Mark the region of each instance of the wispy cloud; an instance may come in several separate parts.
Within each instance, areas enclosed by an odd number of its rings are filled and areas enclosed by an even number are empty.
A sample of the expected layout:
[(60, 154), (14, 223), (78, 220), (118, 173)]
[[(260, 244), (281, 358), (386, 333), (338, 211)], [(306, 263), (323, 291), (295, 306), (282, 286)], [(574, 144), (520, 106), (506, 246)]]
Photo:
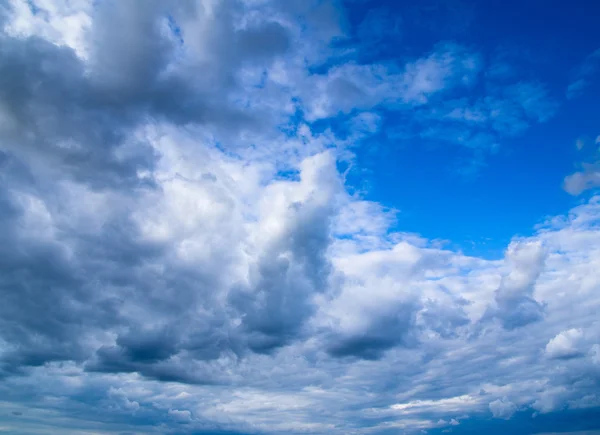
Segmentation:
[(581, 65), (575, 71), (573, 80), (569, 83), (566, 94), (569, 99), (575, 98), (581, 95), (584, 91), (592, 82), (595, 77), (600, 70), (600, 48), (589, 55)]
[[(564, 178), (563, 189), (571, 195), (579, 195), (586, 191), (592, 190), (600, 186), (600, 157), (599, 153), (600, 149), (598, 146), (600, 141), (597, 137), (595, 141), (592, 141), (587, 138), (581, 138), (576, 141), (576, 147), (579, 152), (588, 154), (587, 159), (579, 164), (580, 170), (569, 175)], [(591, 156), (589, 152), (591, 149)]]

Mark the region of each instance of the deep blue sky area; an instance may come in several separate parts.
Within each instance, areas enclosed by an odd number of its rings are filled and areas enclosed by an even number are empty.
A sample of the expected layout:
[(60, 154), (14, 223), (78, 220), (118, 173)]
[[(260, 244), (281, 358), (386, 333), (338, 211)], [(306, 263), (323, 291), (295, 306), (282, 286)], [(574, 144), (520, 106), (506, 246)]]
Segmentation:
[[(427, 1), (422, 2), (354, 1), (345, 2), (348, 8), (348, 25), (359, 42), (377, 35), (376, 50), (365, 49), (365, 62), (391, 62), (399, 58), (410, 58), (444, 40), (455, 41), (476, 48), (489, 68), (498, 58), (509, 62), (514, 81), (535, 80), (544, 83), (550, 96), (559, 106), (555, 114), (543, 123), (532, 125), (516, 137), (503, 137), (498, 140), (499, 150), (476, 164), (477, 169), (466, 174), (460, 168), (477, 159), (473, 152), (417, 137), (399, 138), (385, 133), (365, 139), (357, 151), (358, 173), (351, 174), (348, 182), (356, 187), (366, 186), (366, 197), (399, 209), (397, 228), (402, 231), (421, 233), (424, 237), (450, 240), (454, 247), (470, 254), (499, 258), (514, 234), (529, 235), (535, 226), (547, 217), (563, 213), (579, 201), (561, 189), (564, 177), (575, 169), (582, 157), (575, 147), (576, 139), (586, 136), (593, 140), (597, 135), (600, 89), (598, 82), (591, 83), (583, 95), (568, 100), (567, 88), (577, 74), (577, 69), (598, 46), (600, 34), (597, 18), (600, 14), (600, 3), (591, 1), (573, 1), (566, 7), (564, 2), (528, 0), (517, 2), (493, 1)], [(402, 126), (406, 120), (382, 109), (387, 128)], [(468, 96), (472, 98), (486, 95), (482, 85)]]
[(429, 434), (441, 435), (445, 433), (462, 434), (468, 435), (485, 433), (491, 435), (511, 434), (518, 435), (528, 435), (537, 433), (556, 434), (563, 432), (573, 433), (578, 432), (582, 434), (591, 433), (600, 426), (600, 408), (573, 410), (562, 413), (550, 414), (543, 414), (527, 412), (518, 412), (509, 420), (486, 419), (483, 415), (461, 423), (460, 427), (456, 427), (450, 432), (446, 429), (432, 430)]

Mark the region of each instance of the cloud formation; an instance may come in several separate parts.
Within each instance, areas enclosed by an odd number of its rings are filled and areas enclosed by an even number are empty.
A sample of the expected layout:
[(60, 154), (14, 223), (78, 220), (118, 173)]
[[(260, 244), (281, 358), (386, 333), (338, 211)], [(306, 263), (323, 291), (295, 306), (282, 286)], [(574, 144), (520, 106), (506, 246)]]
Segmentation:
[(572, 99), (581, 96), (585, 89), (593, 83), (594, 76), (598, 71), (600, 67), (600, 49), (597, 49), (586, 57), (584, 61), (575, 71), (573, 79), (569, 84), (567, 88), (567, 98)]
[(490, 411), (492, 412), (494, 418), (510, 419), (514, 414), (516, 410), (515, 404), (505, 399), (497, 399), (489, 404)]
[[(466, 255), (429, 240), (393, 229), (395, 211), (350, 192), (339, 164), (351, 162), (355, 143), (376, 133), (391, 111), (412, 118), (416, 134), (472, 147), (475, 140), (510, 136), (552, 116), (557, 107), (541, 82), (531, 81), (492, 86), (484, 95), (470, 93), (484, 83), (485, 57), (472, 48), (446, 41), (395, 64), (343, 61), (347, 53), (335, 43), (348, 37), (338, 2), (219, 0), (169, 2), (11, 1), (2, 5), (0, 47), (0, 293), (0, 427), (15, 433), (191, 434), (212, 433), (382, 433), (456, 429), (474, 417), (509, 419), (520, 413), (588, 409), (600, 406), (598, 351), (598, 283), (600, 198), (594, 196), (563, 216), (548, 219), (527, 237), (515, 237), (500, 261)], [(315, 125), (340, 117), (352, 127), (348, 135)], [(456, 141), (445, 135), (446, 127), (461, 130)]]

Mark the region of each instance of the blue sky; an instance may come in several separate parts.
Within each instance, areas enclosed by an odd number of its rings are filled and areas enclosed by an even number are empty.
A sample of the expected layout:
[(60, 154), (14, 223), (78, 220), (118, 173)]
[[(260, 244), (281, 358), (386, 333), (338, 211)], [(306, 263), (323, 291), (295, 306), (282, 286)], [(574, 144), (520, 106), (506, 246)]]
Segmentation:
[[(575, 199), (561, 188), (563, 179), (582, 158), (573, 145), (579, 137), (595, 138), (597, 119), (598, 84), (591, 81), (583, 94), (568, 99), (568, 88), (574, 81), (583, 60), (595, 51), (600, 34), (594, 20), (598, 6), (587, 2), (567, 8), (558, 2), (528, 1), (508, 5), (504, 2), (433, 2), (415, 8), (400, 2), (357, 2), (348, 8), (348, 26), (353, 37), (352, 44), (367, 45), (359, 57), (365, 56), (368, 62), (394, 61), (427, 50), (441, 40), (451, 40), (470, 47), (482, 56), (486, 73), (500, 63), (515, 80), (535, 80), (547, 87), (548, 97), (558, 107), (548, 121), (530, 126), (514, 137), (501, 137), (497, 153), (480, 161), (477, 153), (446, 146), (438, 140), (423, 140), (417, 137), (398, 138), (388, 131), (406, 121), (384, 109), (377, 112), (385, 117), (385, 126), (379, 135), (367, 139), (357, 154), (359, 172), (351, 180), (360, 186), (367, 170), (368, 197), (401, 209), (399, 220), (403, 229), (420, 233), (430, 238), (448, 239), (468, 253), (499, 256), (514, 233), (529, 234), (533, 226), (548, 216), (558, 214), (573, 206)], [(473, 90), (458, 94), (457, 98), (484, 98), (487, 94), (484, 84)], [(445, 219), (437, 218), (441, 209)]]
[(447, 434), (600, 435), (600, 147), (599, 103), (600, 90), (600, 6), (590, 2), (426, 0), (418, 2), (347, 0), (101, 0), (0, 0), (0, 434), (131, 434)]

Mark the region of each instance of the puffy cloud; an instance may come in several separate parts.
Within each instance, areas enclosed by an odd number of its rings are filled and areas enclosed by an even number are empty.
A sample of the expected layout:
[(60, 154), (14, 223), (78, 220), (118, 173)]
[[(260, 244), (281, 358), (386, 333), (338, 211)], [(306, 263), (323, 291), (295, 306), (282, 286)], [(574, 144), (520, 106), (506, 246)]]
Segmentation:
[(248, 282), (240, 285), (229, 293), (228, 300), (241, 314), (241, 327), (249, 332), (249, 345), (253, 350), (268, 352), (287, 343), (299, 334), (303, 325), (315, 309), (313, 296), (327, 289), (330, 267), (327, 251), (331, 241), (330, 228), (334, 197), (341, 186), (335, 174), (334, 161), (330, 152), (309, 158), (302, 163), (301, 179), (296, 189), (290, 190), (291, 186), (286, 183), (275, 185), (264, 194), (261, 212), (265, 213), (254, 232), (265, 235), (256, 263), (250, 266)]
[[(189, 427), (190, 431), (202, 429), (320, 431), (332, 428), (340, 414), (351, 421), (366, 418), (383, 431), (391, 420), (402, 419), (407, 428), (436, 428), (441, 417), (449, 427), (453, 418), (489, 408), (498, 418), (508, 418), (511, 409), (530, 406), (546, 412), (593, 393), (594, 383), (585, 386), (571, 383), (582, 373), (593, 381), (593, 370), (585, 358), (564, 360), (568, 371), (537, 357), (563, 328), (563, 305), (588, 301), (576, 319), (576, 329), (593, 328), (595, 308), (593, 270), (598, 254), (591, 225), (597, 218), (597, 201), (576, 208), (568, 218), (551, 220), (535, 237), (510, 245), (504, 263), (466, 257), (403, 235), (373, 246), (365, 236), (378, 233), (378, 226), (345, 227), (352, 237), (334, 238), (334, 229), (344, 221), (336, 218), (348, 203), (360, 223), (382, 212), (344, 194), (330, 153), (319, 154), (303, 162), (298, 179), (270, 182), (266, 185), (244, 164), (208, 149), (199, 153), (198, 144), (186, 153), (186, 139), (162, 137), (155, 146), (163, 151), (158, 168), (176, 167), (160, 175), (162, 189), (142, 192), (135, 199), (78, 187), (79, 202), (68, 202), (73, 184), (64, 185), (62, 211), (47, 200), (21, 202), (20, 215), (37, 237), (27, 246), (17, 231), (7, 245), (30, 251), (47, 238), (76, 251), (57, 279), (81, 271), (87, 282), (55, 287), (52, 294), (61, 298), (61, 309), (42, 314), (22, 298), (5, 304), (4, 321), (17, 321), (20, 331), (3, 328), (5, 376), (17, 371), (26, 376), (8, 376), (9, 400), (20, 401), (34, 388), (39, 388), (30, 401), (61, 394), (71, 398), (60, 410), (104, 390), (108, 402), (95, 405), (102, 417), (86, 414), (85, 421), (116, 418), (113, 409), (145, 418)], [(516, 340), (510, 329), (479, 325), (489, 304), (519, 303), (535, 294), (547, 304), (544, 322), (519, 322), (524, 339)], [(129, 215), (129, 229), (136, 228), (138, 241), (101, 220), (125, 212)], [(71, 225), (77, 224), (65, 240), (53, 226), (64, 225), (65, 212)], [(20, 277), (40, 274), (36, 263), (21, 263)], [(509, 307), (497, 313), (504, 322), (512, 319)], [(56, 366), (50, 361), (74, 361), (74, 368)], [(366, 384), (378, 392), (364, 396), (358, 393)], [(42, 294), (31, 281), (21, 280), (28, 290)], [(387, 411), (371, 411), (374, 401), (388, 407)], [(86, 313), (86, 297), (96, 301)], [(77, 318), (79, 326), (72, 326), (68, 319)]]
[(497, 310), (495, 314), (501, 321), (503, 326), (508, 329), (512, 329), (524, 326), (530, 323), (541, 319), (543, 315), (543, 305), (533, 298), (534, 286), (543, 269), (547, 253), (542, 244), (538, 241), (521, 243), (513, 241), (506, 251), (505, 260), (510, 271), (507, 275), (503, 276), (500, 286), (496, 291), (495, 298)]
[(572, 358), (580, 355), (581, 353), (578, 347), (579, 343), (583, 336), (583, 331), (580, 329), (570, 329), (560, 333), (550, 340), (546, 346), (545, 351), (546, 355), (550, 358)]
[(497, 399), (489, 404), (489, 408), (492, 413), (494, 418), (506, 419), (510, 419), (516, 411), (516, 405), (510, 401), (505, 398), (501, 399)]
[(176, 421), (182, 423), (186, 423), (190, 421), (192, 419), (190, 411), (186, 410), (180, 410), (172, 409), (168, 411), (168, 415)]
[(597, 164), (583, 164), (583, 171), (576, 172), (564, 178), (564, 190), (573, 195), (578, 195), (587, 190), (597, 188), (600, 184), (600, 166)]
[[(349, 193), (337, 163), (351, 161), (351, 141), (378, 131), (384, 120), (375, 110), (382, 104), (414, 108), (441, 102), (446, 94), (471, 88), (482, 68), (480, 55), (455, 44), (441, 44), (397, 67), (347, 62), (320, 72), (310, 71), (335, 51), (331, 39), (343, 36), (345, 24), (332, 3), (247, 1), (121, 2), (9, 2), (0, 43), (0, 151), (0, 374), (0, 426), (14, 433), (342, 433), (459, 429), (465, 419), (490, 411), (497, 418), (508, 418), (517, 410), (583, 409), (598, 402), (597, 328), (600, 200), (596, 197), (540, 226), (530, 237), (513, 240), (501, 261), (464, 255), (415, 235), (391, 231), (396, 211)], [(541, 86), (511, 87), (510, 96), (523, 117), (541, 122), (547, 118)], [(311, 120), (348, 112), (349, 140), (308, 128)], [(475, 124), (488, 120), (489, 112), (466, 108), (450, 116)], [(565, 358), (577, 349), (582, 358)]]
[[(29, 161), (38, 170), (67, 171), (79, 179), (102, 184), (127, 181), (137, 182), (137, 173), (152, 169), (155, 159), (150, 146), (128, 135), (129, 130), (150, 117), (182, 125), (197, 123), (233, 133), (258, 127), (268, 114), (259, 115), (261, 108), (253, 107), (253, 113), (241, 110), (239, 102), (231, 101), (230, 95), (249, 71), (261, 71), (289, 47), (290, 33), (275, 20), (257, 20), (241, 23), (243, 17), (236, 13), (236, 1), (188, 3), (168, 5), (155, 2), (105, 2), (89, 11), (90, 29), (86, 33), (85, 44), (90, 58), (78, 56), (71, 46), (42, 38), (40, 34), (14, 31), (2, 34), (1, 73), (6, 78), (0, 91), (3, 103), (0, 107), (0, 133), (3, 139), (3, 147)], [(166, 17), (170, 11), (176, 21), (176, 32)], [(202, 28), (214, 41), (196, 34)], [(177, 35), (188, 42), (184, 51)], [(17, 6), (15, 20), (23, 19)]]

